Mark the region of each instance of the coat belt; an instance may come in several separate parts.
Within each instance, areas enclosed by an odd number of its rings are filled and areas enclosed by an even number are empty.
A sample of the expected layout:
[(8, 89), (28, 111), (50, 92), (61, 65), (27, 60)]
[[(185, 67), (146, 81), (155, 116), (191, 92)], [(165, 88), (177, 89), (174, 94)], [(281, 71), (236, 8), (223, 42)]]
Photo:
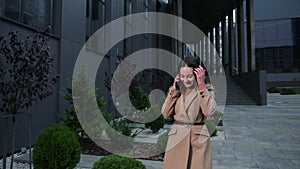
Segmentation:
[(175, 120), (174, 124), (185, 125), (203, 125), (206, 123), (204, 122), (194, 122), (196, 123), (190, 122), (176, 121)]

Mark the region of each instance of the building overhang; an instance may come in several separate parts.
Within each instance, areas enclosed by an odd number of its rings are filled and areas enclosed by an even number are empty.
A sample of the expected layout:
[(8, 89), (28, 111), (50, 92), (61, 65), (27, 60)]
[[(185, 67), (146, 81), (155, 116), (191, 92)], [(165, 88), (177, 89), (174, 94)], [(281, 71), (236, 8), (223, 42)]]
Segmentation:
[(183, 0), (182, 3), (182, 10), (183, 18), (189, 21), (195, 25), (199, 28), (204, 32), (207, 32), (218, 23), (223, 19), (235, 8), (236, 8), (239, 3), (243, 1), (244, 0)]

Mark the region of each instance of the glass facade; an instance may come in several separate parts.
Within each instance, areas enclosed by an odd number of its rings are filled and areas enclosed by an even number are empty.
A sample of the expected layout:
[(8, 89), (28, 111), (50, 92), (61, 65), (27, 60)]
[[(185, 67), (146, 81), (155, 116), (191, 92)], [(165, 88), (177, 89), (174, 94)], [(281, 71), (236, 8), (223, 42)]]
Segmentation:
[(50, 25), (51, 27), (52, 25), (52, 16), (53, 0), (4, 0), (3, 3), (4, 12), (3, 13), (4, 17), (16, 21), (34, 28), (41, 29), (43, 29)]
[(259, 21), (255, 22), (255, 44), (256, 60), (257, 70), (265, 70), (269, 73), (297, 72), (299, 72), (300, 66), (300, 54), (299, 49), (300, 44), (299, 40), (300, 24), (300, 18), (294, 19), (285, 19), (265, 21)]

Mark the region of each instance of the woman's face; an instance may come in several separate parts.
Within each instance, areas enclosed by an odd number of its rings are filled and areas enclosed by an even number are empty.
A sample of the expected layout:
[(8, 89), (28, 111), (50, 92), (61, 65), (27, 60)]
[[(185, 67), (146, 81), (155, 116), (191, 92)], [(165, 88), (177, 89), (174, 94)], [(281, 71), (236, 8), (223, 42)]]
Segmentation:
[(194, 69), (191, 67), (181, 67), (180, 70), (180, 79), (183, 84), (186, 88), (193, 88), (195, 85), (195, 77), (193, 73)]

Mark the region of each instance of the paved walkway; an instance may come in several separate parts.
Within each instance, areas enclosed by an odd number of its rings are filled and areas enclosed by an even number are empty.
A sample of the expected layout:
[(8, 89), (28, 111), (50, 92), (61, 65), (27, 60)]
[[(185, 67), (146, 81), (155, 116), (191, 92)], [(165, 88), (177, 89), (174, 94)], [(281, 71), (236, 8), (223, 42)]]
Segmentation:
[[(271, 169), (300, 169), (300, 95), (290, 95), (268, 94), (268, 105), (266, 106), (230, 105), (225, 107), (223, 119), (224, 126), (220, 129), (224, 130), (225, 138), (226, 139), (212, 140), (213, 150), (213, 169), (244, 169), (248, 168)], [(83, 167), (91, 167), (93, 162), (100, 158), (93, 156), (84, 156), (78, 166)], [(162, 162), (146, 161), (144, 159), (143, 163), (147, 166), (147, 169), (162, 169)]]
[(213, 160), (214, 168), (226, 168), (230, 169), (235, 167), (254, 168), (277, 169), (300, 169), (300, 95), (290, 95), (268, 94), (268, 106), (226, 106), (223, 119), (224, 126), (225, 140), (223, 141), (215, 141), (213, 148)]
[[(262, 169), (300, 169), (300, 95), (289, 95), (285, 96), (277, 94), (268, 94), (268, 106), (262, 106), (234, 105), (226, 106), (224, 113), (223, 120), (224, 126), (220, 129), (224, 131), (219, 133), (224, 135), (223, 139), (212, 139), (213, 155), (213, 169), (253, 169), (257, 168)], [(97, 156), (91, 156), (83, 155), (77, 169), (82, 168), (92, 168), (93, 163), (101, 157)], [(148, 169), (162, 169), (162, 162), (150, 161), (142, 160)]]

